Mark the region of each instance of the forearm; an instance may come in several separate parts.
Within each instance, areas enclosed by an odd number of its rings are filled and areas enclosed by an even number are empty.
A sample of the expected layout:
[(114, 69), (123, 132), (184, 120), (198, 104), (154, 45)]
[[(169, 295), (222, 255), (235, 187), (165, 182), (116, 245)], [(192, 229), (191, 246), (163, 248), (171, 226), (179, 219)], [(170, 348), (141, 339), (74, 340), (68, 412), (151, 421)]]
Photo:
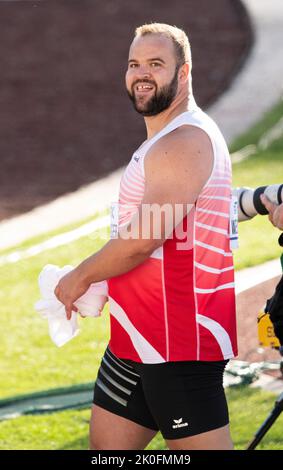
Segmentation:
[[(126, 273), (142, 263), (148, 258), (155, 249), (162, 245), (166, 238), (165, 234), (167, 229), (163, 217), (159, 222), (160, 233), (157, 237), (154, 233), (154, 225), (151, 220), (150, 216), (144, 217), (142, 213), (142, 204), (138, 211), (133, 217), (129, 225), (120, 229), (118, 238), (112, 239), (99, 251), (82, 262), (76, 269), (79, 276), (83, 283), (88, 284), (105, 280)], [(171, 230), (172, 220), (169, 225)]]
[(145, 244), (142, 240), (136, 240), (112, 239), (99, 251), (83, 261), (76, 269), (80, 278), (85, 282), (89, 284), (107, 279), (126, 273), (145, 261), (150, 255), (154, 248), (150, 243)]

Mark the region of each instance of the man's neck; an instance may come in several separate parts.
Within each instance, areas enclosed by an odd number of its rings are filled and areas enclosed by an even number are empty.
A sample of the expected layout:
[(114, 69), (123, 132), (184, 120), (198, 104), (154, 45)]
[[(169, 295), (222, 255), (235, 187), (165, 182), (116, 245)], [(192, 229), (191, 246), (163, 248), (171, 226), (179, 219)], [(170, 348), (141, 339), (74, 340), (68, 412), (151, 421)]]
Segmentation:
[(195, 102), (192, 94), (181, 99), (174, 100), (170, 107), (157, 115), (153, 116), (145, 117), (145, 123), (147, 131), (147, 139), (150, 139), (162, 129), (177, 116), (184, 112), (189, 111), (195, 106)]

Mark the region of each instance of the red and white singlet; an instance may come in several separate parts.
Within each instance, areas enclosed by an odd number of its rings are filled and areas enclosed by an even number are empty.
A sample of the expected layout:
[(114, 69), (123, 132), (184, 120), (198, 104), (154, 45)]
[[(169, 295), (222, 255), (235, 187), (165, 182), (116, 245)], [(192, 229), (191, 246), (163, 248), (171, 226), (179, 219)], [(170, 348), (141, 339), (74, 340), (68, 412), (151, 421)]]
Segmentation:
[(110, 348), (117, 357), (144, 363), (159, 363), (171, 361), (187, 361), (191, 360), (214, 361), (232, 358), (237, 354), (233, 257), (230, 247), (229, 234), (231, 194), (231, 164), (228, 150), (223, 137), (216, 124), (200, 108), (196, 107), (191, 111), (181, 113), (151, 139), (145, 142), (133, 155), (121, 179), (119, 198), (119, 224), (127, 224), (143, 199), (145, 180), (144, 159), (151, 146), (164, 135), (183, 125), (195, 126), (202, 129), (210, 138), (214, 155), (214, 165), (211, 175), (200, 193), (195, 205), (183, 222), (187, 232), (187, 248), (178, 249), (178, 240), (175, 233), (142, 264), (128, 272), (108, 280), (111, 324)]

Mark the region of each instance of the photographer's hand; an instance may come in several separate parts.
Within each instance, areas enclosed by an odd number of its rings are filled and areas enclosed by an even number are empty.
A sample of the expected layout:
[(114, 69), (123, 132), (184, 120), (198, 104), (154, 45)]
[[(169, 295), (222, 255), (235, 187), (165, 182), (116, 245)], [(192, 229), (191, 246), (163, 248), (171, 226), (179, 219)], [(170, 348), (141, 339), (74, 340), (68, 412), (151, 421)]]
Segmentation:
[(263, 193), (260, 197), (262, 202), (268, 211), (269, 213), (269, 219), (274, 226), (281, 230), (283, 230), (283, 202), (279, 205), (272, 203)]

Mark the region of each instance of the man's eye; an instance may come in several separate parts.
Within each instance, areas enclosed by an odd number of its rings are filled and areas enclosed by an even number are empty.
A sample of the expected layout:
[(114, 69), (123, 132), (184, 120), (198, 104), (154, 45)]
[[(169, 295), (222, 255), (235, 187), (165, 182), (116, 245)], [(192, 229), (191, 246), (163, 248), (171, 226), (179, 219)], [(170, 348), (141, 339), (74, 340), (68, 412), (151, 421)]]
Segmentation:
[(132, 63), (130, 65), (129, 63), (129, 68), (135, 68), (139, 65), (138, 64)]
[(152, 62), (151, 65), (152, 67), (156, 67), (160, 66), (160, 63), (154, 62)]

